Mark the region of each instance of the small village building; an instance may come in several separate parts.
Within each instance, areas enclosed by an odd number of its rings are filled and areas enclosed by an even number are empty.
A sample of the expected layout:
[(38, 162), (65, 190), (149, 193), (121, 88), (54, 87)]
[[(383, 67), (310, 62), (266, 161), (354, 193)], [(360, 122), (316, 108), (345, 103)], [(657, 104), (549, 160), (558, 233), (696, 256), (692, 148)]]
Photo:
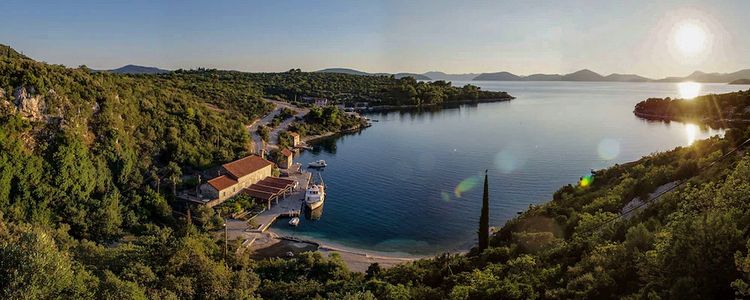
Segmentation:
[(286, 148), (285, 148), (280, 151), (281, 156), (279, 160), (279, 168), (284, 169), (289, 169), (292, 167), (293, 163), (293, 152)]
[(302, 101), (306, 103), (312, 104), (316, 106), (326, 106), (330, 104), (330, 102), (329, 100), (325, 98), (311, 97), (302, 97)]
[[(294, 180), (272, 177), (273, 163), (257, 155), (253, 155), (225, 164), (213, 171), (217, 176), (200, 185), (197, 189), (197, 195), (184, 192), (178, 193), (178, 198), (191, 202), (213, 207), (220, 204), (229, 199), (238, 195), (243, 194), (253, 198), (256, 203), (262, 203), (267, 209), (271, 208), (272, 202), (286, 197), (297, 188), (298, 182)], [(292, 162), (293, 152), (285, 149), (288, 155), (288, 161)]]
[(301, 139), (299, 134), (295, 132), (289, 132), (289, 134), (292, 138), (292, 146), (295, 147), (299, 147), (301, 144)]
[(222, 165), (218, 172), (220, 175), (207, 181), (207, 183), (200, 186), (201, 197), (208, 198), (208, 206), (215, 206), (236, 195), (246, 188), (272, 175), (273, 163), (256, 155), (253, 155)]

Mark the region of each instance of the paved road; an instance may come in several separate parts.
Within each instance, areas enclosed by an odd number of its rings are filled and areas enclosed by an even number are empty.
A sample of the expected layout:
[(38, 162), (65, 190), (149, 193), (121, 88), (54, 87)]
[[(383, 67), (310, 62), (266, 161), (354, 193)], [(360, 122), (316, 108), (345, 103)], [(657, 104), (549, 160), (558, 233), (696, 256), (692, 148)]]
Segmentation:
[(297, 108), (286, 102), (266, 99), (266, 101), (271, 102), (275, 107), (271, 112), (259, 120), (248, 126), (247, 127), (252, 137), (256, 151), (264, 146), (258, 134), (257, 135), (257, 130), (260, 125), (268, 126), (275, 116), (279, 114), (282, 108), (287, 108), (296, 112), (295, 116), (284, 121), (277, 127), (272, 129), (269, 136), (269, 142), (266, 148), (275, 148), (278, 143), (278, 135), (283, 130), (287, 130), (296, 117), (301, 117), (305, 115), (310, 111), (306, 108)]

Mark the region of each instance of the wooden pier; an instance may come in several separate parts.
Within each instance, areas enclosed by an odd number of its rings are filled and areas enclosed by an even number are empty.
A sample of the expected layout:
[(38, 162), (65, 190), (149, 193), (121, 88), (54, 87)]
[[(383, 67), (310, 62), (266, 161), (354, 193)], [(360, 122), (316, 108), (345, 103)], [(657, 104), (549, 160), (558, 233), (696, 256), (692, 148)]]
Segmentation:
[(299, 210), (292, 210), (282, 213), (280, 213), (278, 217), (282, 217), (289, 218), (298, 217), (301, 215), (301, 211)]

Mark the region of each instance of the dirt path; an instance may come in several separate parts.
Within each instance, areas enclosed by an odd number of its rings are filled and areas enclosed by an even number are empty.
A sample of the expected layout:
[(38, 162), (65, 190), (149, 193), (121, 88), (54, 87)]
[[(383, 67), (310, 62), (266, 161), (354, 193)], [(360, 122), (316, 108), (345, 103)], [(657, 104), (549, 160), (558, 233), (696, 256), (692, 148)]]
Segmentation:
[(278, 143), (278, 136), (281, 131), (285, 130), (289, 127), (296, 117), (301, 117), (305, 115), (310, 111), (306, 108), (298, 108), (286, 102), (278, 101), (276, 100), (264, 99), (274, 105), (274, 109), (262, 118), (247, 126), (246, 127), (251, 135), (256, 151), (263, 148), (263, 143), (260, 137), (257, 133), (257, 130), (260, 125), (268, 126), (275, 116), (279, 114), (282, 108), (287, 108), (295, 111), (295, 116), (284, 121), (277, 127), (272, 129), (269, 136), (269, 141), (266, 146), (266, 148), (275, 148)]

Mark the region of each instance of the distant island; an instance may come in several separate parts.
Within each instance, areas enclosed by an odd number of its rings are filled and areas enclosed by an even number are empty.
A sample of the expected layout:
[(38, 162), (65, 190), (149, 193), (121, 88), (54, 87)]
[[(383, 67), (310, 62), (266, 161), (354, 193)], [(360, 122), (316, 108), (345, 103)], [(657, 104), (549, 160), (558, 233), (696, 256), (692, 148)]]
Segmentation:
[(369, 73), (357, 70), (346, 68), (328, 68), (326, 69), (315, 71), (321, 73), (336, 73), (352, 75), (373, 76), (388, 76), (393, 75), (396, 79), (400, 79), (406, 77), (411, 77), (417, 80), (432, 80), (434, 79), (422, 74), (408, 73), (397, 73), (393, 74), (385, 73)]
[(444, 72), (434, 71), (422, 73), (396, 73), (392, 74), (386, 73), (370, 73), (358, 70), (347, 68), (328, 68), (315, 72), (334, 73), (339, 73), (353, 75), (360, 75), (371, 76), (375, 75), (388, 76), (392, 75), (398, 79), (405, 77), (411, 77), (418, 80), (470, 81), (562, 81), (585, 82), (679, 82), (690, 81), (708, 83), (719, 83), (750, 84), (750, 81), (747, 81), (750, 76), (750, 69), (745, 69), (731, 73), (707, 73), (700, 71), (696, 71), (684, 77), (675, 76), (658, 79), (649, 78), (635, 74), (627, 74), (613, 73), (605, 76), (588, 69), (584, 69), (568, 74), (544, 74), (540, 73), (524, 76), (505, 71), (486, 73), (449, 74)]
[[(653, 79), (634, 74), (627, 74), (613, 73), (605, 76), (588, 69), (584, 69), (568, 74), (544, 74), (540, 73), (528, 75), (518, 75), (505, 71), (486, 73), (475, 73), (451, 74), (438, 71), (431, 71), (423, 73), (411, 73), (407, 72), (391, 73), (372, 73), (349, 68), (325, 68), (313, 73), (331, 73), (364, 76), (393, 76), (396, 80), (408, 77), (423, 81), (545, 81), (599, 82), (680, 82), (689, 81), (709, 83), (750, 84), (750, 68), (731, 73), (708, 73), (696, 71), (687, 76), (681, 77), (674, 76), (660, 79)], [(129, 64), (120, 68), (100, 71), (121, 74), (164, 74), (172, 71), (154, 67)], [(23, 57), (20, 53), (15, 52), (11, 54), (9, 50), (2, 48), (0, 53), (14, 56)]]
[(116, 69), (109, 70), (105, 70), (108, 72), (120, 74), (158, 74), (169, 73), (169, 70), (162, 69), (154, 67), (142, 66), (130, 64)]

